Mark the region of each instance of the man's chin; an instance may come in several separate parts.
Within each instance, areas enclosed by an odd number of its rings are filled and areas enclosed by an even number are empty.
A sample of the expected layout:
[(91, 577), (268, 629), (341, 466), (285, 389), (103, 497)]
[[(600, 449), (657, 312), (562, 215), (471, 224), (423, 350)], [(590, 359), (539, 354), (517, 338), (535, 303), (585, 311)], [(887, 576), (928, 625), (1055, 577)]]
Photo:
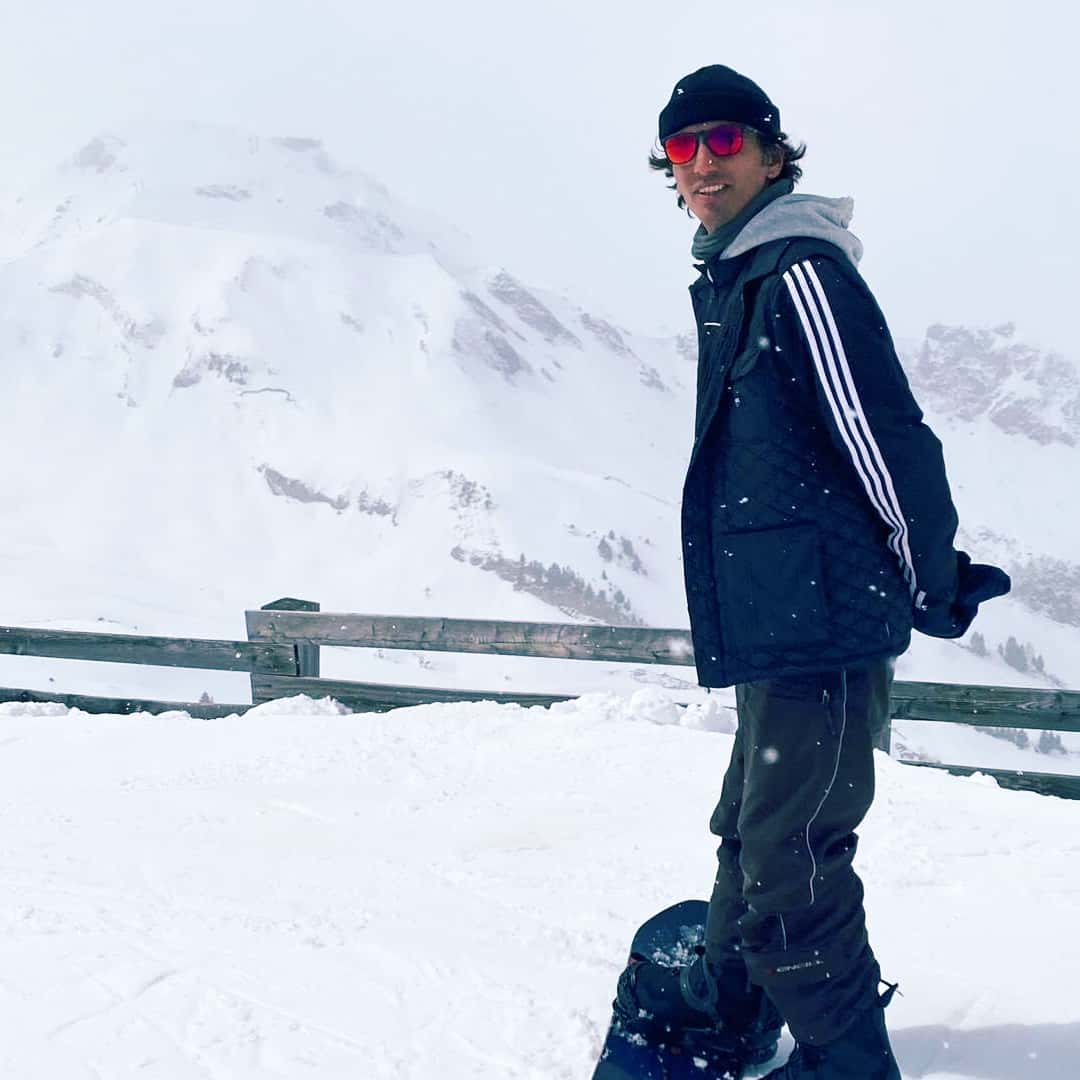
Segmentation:
[(699, 221), (708, 233), (713, 233), (728, 224), (738, 216), (739, 210), (730, 211), (726, 208), (715, 207), (711, 208), (698, 207), (695, 215)]
[(707, 219), (699, 216), (699, 220), (707, 233), (714, 233), (732, 221), (736, 215), (724, 216), (718, 217), (714, 215), (710, 215)]

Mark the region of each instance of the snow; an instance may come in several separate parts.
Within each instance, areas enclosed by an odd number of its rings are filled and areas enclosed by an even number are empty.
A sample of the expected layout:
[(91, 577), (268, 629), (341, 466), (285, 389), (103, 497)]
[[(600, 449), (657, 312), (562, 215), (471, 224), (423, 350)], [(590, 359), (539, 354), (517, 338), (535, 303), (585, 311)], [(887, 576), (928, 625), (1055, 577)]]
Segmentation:
[[(595, 694), (545, 710), (482, 703), (428, 706), (379, 715), (346, 715), (330, 700), (290, 699), (221, 720), (199, 721), (185, 715), (92, 716), (50, 705), (0, 705), (0, 897), (1, 1075), (27, 1080), (259, 1080), (272, 1077), (567, 1080), (588, 1076), (608, 1019), (610, 997), (632, 931), (643, 918), (675, 900), (708, 894), (715, 857), (707, 823), (732, 744), (727, 711), (711, 700), (684, 710), (651, 686), (633, 695)], [(878, 798), (863, 829), (857, 864), (867, 886), (871, 935), (887, 976), (902, 986), (887, 1015), (905, 1077), (929, 1080), (1066, 1080), (1074, 1075), (1080, 1016), (1073, 985), (1080, 962), (1077, 910), (1080, 803), (1000, 790), (986, 777), (963, 779), (878, 757)]]

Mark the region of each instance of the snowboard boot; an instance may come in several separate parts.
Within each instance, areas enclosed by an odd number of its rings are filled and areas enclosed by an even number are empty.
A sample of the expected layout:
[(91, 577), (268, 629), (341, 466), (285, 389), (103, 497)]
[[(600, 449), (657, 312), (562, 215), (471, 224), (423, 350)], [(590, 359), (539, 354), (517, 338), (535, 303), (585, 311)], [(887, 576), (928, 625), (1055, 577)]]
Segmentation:
[(792, 1055), (784, 1066), (767, 1074), (762, 1080), (901, 1080), (901, 1075), (890, 1045), (884, 1019), (884, 1010), (896, 989), (896, 985), (891, 985), (874, 1005), (860, 1014), (852, 1025), (838, 1039), (819, 1045), (797, 1043)]
[(751, 984), (741, 963), (718, 978), (698, 947), (696, 959), (688, 966), (664, 966), (634, 953), (620, 977), (614, 1007), (622, 1026), (653, 1043), (681, 1038), (688, 1048), (708, 1058), (707, 1047), (736, 1057), (745, 1065), (763, 1064), (775, 1055), (783, 1022), (773, 1003), (761, 989)]

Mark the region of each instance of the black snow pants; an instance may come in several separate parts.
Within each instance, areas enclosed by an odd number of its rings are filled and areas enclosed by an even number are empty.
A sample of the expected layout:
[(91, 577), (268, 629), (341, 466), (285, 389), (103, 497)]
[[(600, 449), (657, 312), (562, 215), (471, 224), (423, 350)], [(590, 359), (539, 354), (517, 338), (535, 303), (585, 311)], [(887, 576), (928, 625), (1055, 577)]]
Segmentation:
[(722, 839), (718, 852), (719, 866), (707, 916), (706, 961), (729, 986), (744, 964), (750, 981), (766, 989), (798, 1041), (819, 1045), (839, 1037), (857, 1014), (875, 1002), (880, 970), (868, 943), (861, 882), (852, 866), (857, 842), (855, 830), (872, 804), (874, 792), (873, 742), (888, 721), (893, 661), (889, 658), (862, 668), (743, 684), (737, 687), (738, 729), (720, 800), (711, 820), (711, 831)]

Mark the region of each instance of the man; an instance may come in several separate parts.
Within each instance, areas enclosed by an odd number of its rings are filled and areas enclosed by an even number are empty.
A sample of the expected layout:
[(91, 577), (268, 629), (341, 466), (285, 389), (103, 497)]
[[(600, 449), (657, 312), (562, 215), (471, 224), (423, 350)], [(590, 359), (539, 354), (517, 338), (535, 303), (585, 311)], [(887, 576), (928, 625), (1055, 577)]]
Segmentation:
[(862, 245), (848, 230), (852, 201), (792, 194), (803, 153), (782, 132), (779, 110), (755, 82), (717, 64), (680, 79), (658, 122), (661, 148), (649, 163), (673, 177), (679, 203), (701, 222), (692, 245), (700, 276), (690, 288), (700, 338), (695, 440), (684, 488), (682, 517), (687, 595), (699, 681), (709, 687), (736, 685), (739, 729), (711, 829), (721, 840), (702, 956), (682, 971), (638, 961), (623, 975), (621, 998), (671, 1026), (714, 1030), (754, 1048), (757, 1061), (774, 1053), (782, 1015), (798, 1044), (788, 1064), (768, 1075), (777, 1080), (900, 1080), (883, 1019), (894, 988), (879, 996), (880, 971), (867, 940), (861, 883), (852, 867), (856, 830), (874, 796), (872, 745), (888, 719), (893, 662), (909, 645), (911, 628), (945, 639), (963, 635), (982, 601), (1009, 591), (1008, 576), (995, 567), (975, 565), (953, 546), (957, 525), (938, 441), (921, 419), (877, 303), (856, 269)]

